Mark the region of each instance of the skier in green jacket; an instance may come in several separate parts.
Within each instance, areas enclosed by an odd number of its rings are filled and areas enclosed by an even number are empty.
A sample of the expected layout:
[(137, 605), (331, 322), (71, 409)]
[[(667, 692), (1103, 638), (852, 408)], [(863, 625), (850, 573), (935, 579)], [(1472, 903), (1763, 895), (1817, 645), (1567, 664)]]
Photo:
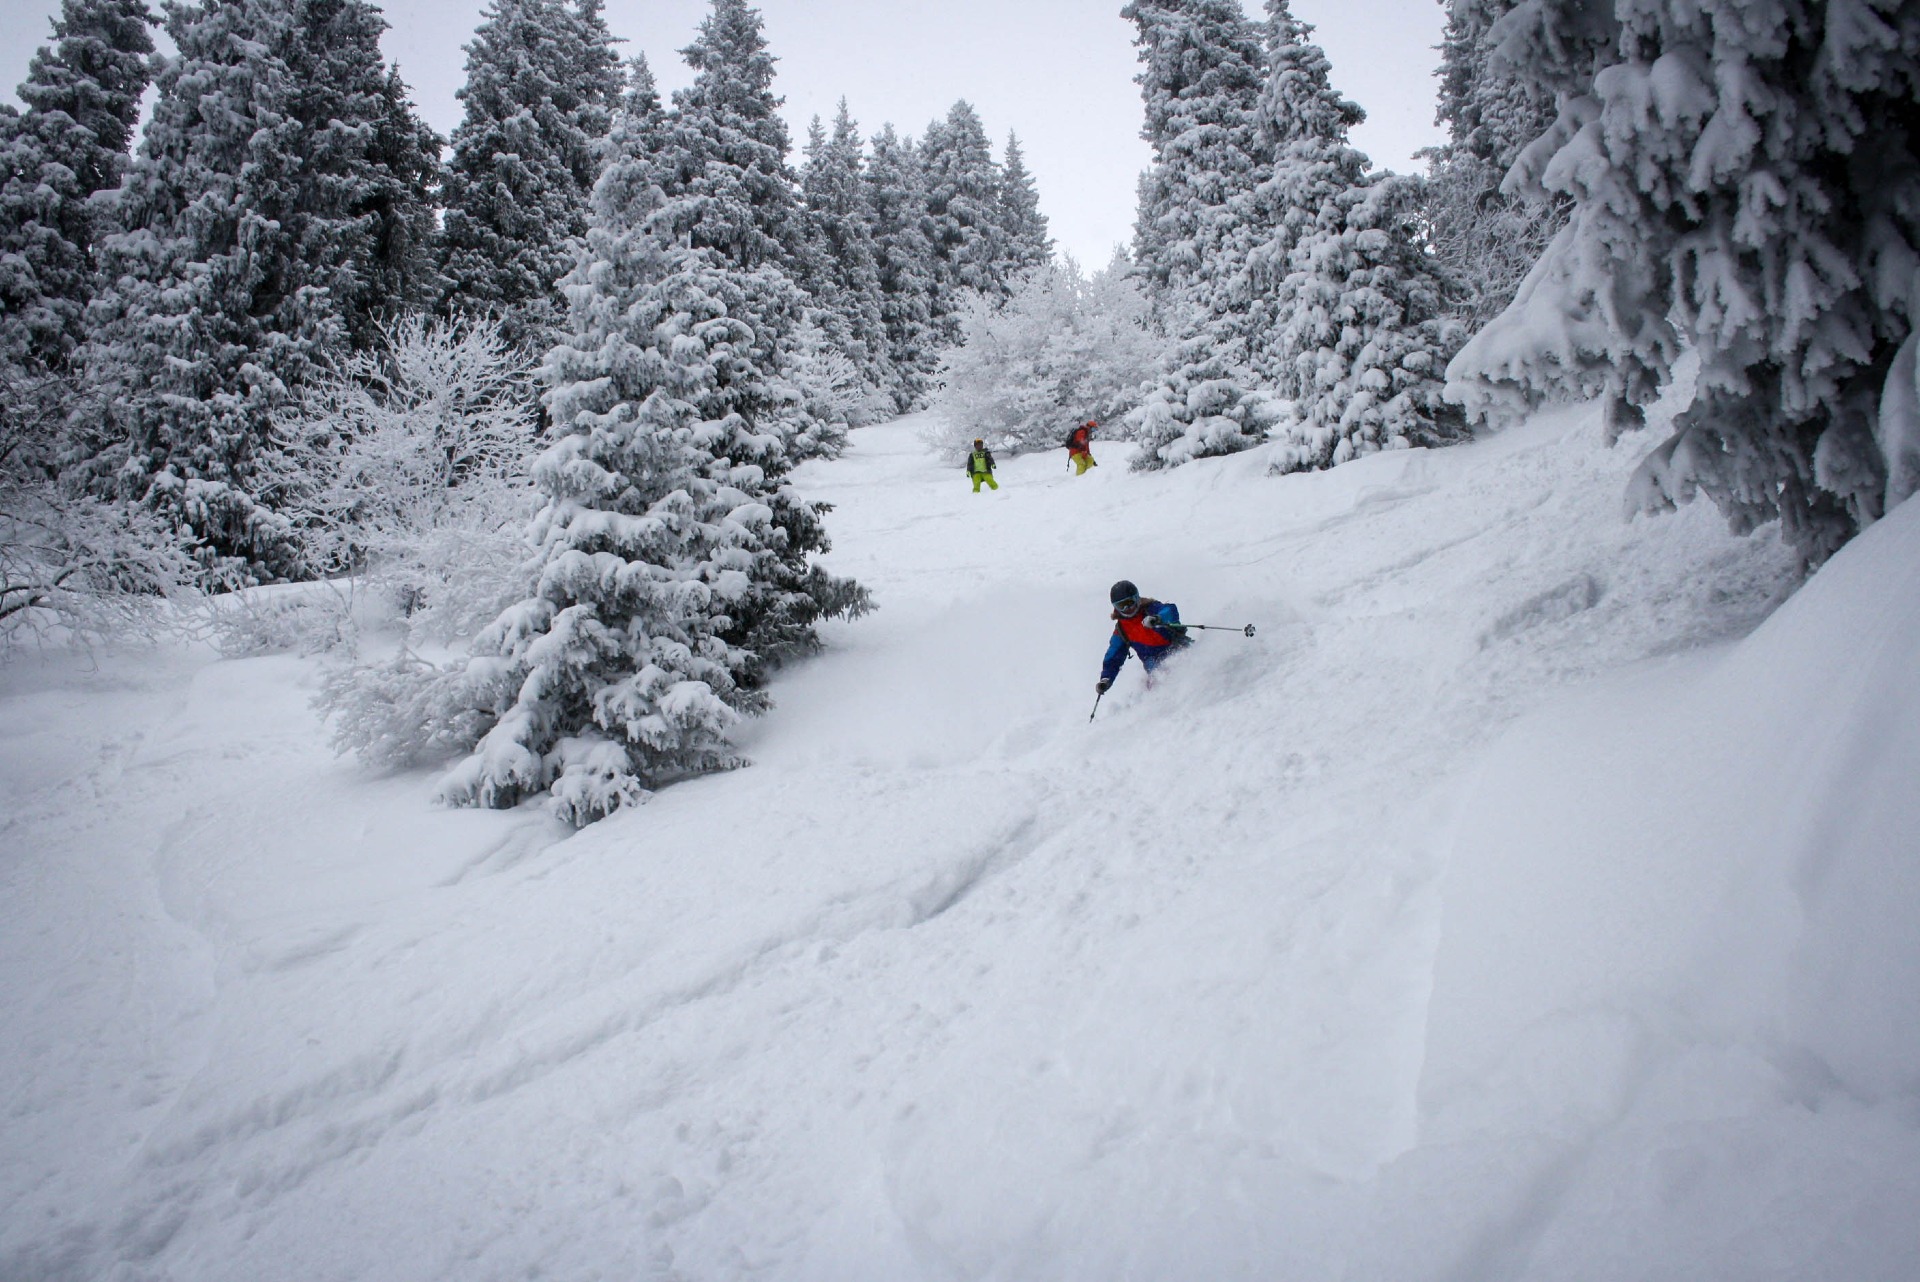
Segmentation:
[(972, 480), (974, 493), (978, 493), (983, 482), (990, 488), (997, 491), (998, 485), (993, 475), (994, 469), (994, 462), (992, 454), (985, 446), (982, 438), (975, 438), (967, 458), (966, 469), (967, 474)]

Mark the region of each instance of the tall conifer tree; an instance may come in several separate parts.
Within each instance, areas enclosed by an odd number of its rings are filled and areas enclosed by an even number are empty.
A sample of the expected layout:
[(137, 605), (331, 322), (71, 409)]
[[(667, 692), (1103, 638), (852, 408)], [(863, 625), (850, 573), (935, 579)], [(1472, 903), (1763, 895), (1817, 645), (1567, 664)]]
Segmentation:
[(1002, 169), (998, 206), (1006, 274), (1010, 280), (1021, 278), (1034, 269), (1051, 261), (1053, 249), (1047, 218), (1040, 210), (1038, 192), (1032, 176), (1026, 167), (1023, 152), (1015, 135), (1009, 132)]
[(769, 265), (787, 273), (801, 252), (803, 229), (794, 173), (787, 162), (791, 141), (778, 109), (783, 101), (772, 92), (775, 58), (767, 48), (761, 14), (743, 0), (715, 0), (696, 40), (681, 53), (697, 74), (693, 84), (673, 94), (673, 111), (666, 124), (658, 158), (664, 190), (677, 199), (690, 245), (717, 250), (730, 264), (749, 270)]
[[(695, 42), (681, 52), (697, 73), (692, 84), (676, 92), (653, 159), (668, 204), (661, 217), (687, 246), (712, 250), (731, 272), (756, 325), (775, 336), (776, 353), (761, 372), (773, 379), (803, 340), (809, 302), (802, 281), (822, 279), (826, 267), (814, 261), (795, 176), (787, 162), (789, 139), (773, 89), (775, 59), (766, 45), (762, 15), (743, 0), (715, 0)], [(815, 403), (796, 396), (792, 414), (770, 418), (764, 426), (781, 428), (797, 454), (834, 453), (844, 444), (845, 423), (814, 418)]]
[(1141, 181), (1134, 259), (1152, 298), (1175, 331), (1192, 332), (1197, 322), (1184, 316), (1230, 310), (1229, 284), (1245, 261), (1244, 199), (1265, 175), (1272, 157), (1256, 118), (1265, 62), (1259, 34), (1235, 0), (1133, 0), (1121, 13), (1135, 24), (1145, 118), (1142, 135), (1152, 148), (1152, 161)]
[(1348, 128), (1362, 119), (1362, 110), (1333, 90), (1326, 54), (1309, 39), (1313, 28), (1291, 16), (1288, 0), (1268, 0), (1269, 74), (1258, 115), (1274, 170), (1254, 193), (1252, 222), (1264, 239), (1247, 256), (1253, 365), (1293, 407), (1276, 468), (1283, 471), (1324, 467), (1379, 448), (1443, 443), (1459, 435), (1459, 411), (1443, 402), (1441, 373), (1458, 345), (1456, 327), (1442, 317), (1442, 287), (1418, 234), (1414, 182), (1369, 172), (1368, 158), (1348, 143)]
[(308, 231), (298, 252), (316, 265), (316, 280), (325, 285), (353, 350), (373, 347), (386, 321), (434, 305), (440, 292), (433, 247), (442, 140), (418, 117), (397, 68), (384, 63), (378, 43), (387, 23), (370, 0), (293, 0), (293, 25), (285, 54), (293, 86), (289, 112), (299, 127), (304, 168), (302, 205)]
[(830, 138), (815, 120), (801, 183), (818, 279), (809, 287), (820, 307), (837, 319), (841, 331), (837, 343), (870, 385), (890, 388), (893, 381), (882, 309), (882, 290), (875, 244), (875, 218), (863, 172), (862, 141), (845, 99), (841, 100)]
[(345, 336), (324, 284), (298, 268), (303, 218), (301, 130), (291, 111), (296, 89), (282, 54), (292, 33), (291, 15), (280, 0), (236, 0), (171, 6), (166, 25), (178, 52), (167, 62), (137, 159), (117, 197), (115, 216), (123, 229), (102, 242), (109, 284), (90, 309), (86, 375), (106, 403), (86, 466), (95, 488), (159, 510), (198, 546), (210, 573), (243, 569), (283, 575), (298, 569), (298, 548), (288, 521), (276, 515), (258, 466), (272, 411)]
[(1121, 12), (1135, 24), (1145, 118), (1142, 135), (1152, 147), (1153, 161), (1141, 178), (1134, 261), (1171, 346), (1162, 383), (1127, 420), (1141, 447), (1133, 465), (1149, 469), (1258, 444), (1271, 413), (1265, 398), (1249, 396), (1251, 347), (1243, 273), (1256, 233), (1252, 193), (1271, 166), (1271, 143), (1257, 121), (1265, 60), (1258, 32), (1234, 0), (1135, 0)]
[[(0, 363), (25, 379), (63, 370), (84, 335), (83, 314), (97, 283), (92, 254), (105, 229), (94, 194), (117, 187), (125, 170), (140, 99), (148, 83), (153, 46), (146, 0), (64, 0), (50, 44), (37, 50), (20, 91), (25, 113), (0, 107)], [(17, 404), (7, 410), (10, 418), (23, 411)]]
[(866, 170), (866, 191), (871, 212), (882, 321), (886, 335), (895, 405), (903, 414), (922, 403), (943, 350), (934, 323), (935, 272), (933, 251), (924, 227), (926, 203), (925, 182), (913, 140), (900, 138), (890, 123), (874, 137)]
[(493, 0), (467, 49), (467, 80), (460, 92), (466, 114), (453, 136), (442, 241), (445, 309), (475, 308), (497, 313), (510, 341), (542, 348), (565, 310), (555, 286), (570, 264), (569, 242), (585, 231), (589, 194), (598, 168), (597, 151), (622, 91), (620, 67), (597, 0)]
[(167, 24), (179, 54), (168, 61), (141, 151), (114, 203), (119, 231), (101, 244), (107, 284), (90, 310), (85, 372), (106, 406), (79, 442), (92, 487), (162, 511), (197, 548), (209, 570), (287, 575), (302, 569), (290, 523), (276, 513), (287, 478), (272, 474), (267, 450), (274, 408), (427, 291), (428, 192), (438, 140), (417, 121), (396, 74), (379, 60), (380, 16), (366, 0), (236, 0), (169, 8)]
[(933, 253), (935, 291), (932, 314), (945, 342), (957, 341), (964, 290), (997, 300), (1008, 296), (1006, 234), (1000, 212), (1001, 174), (979, 116), (968, 102), (958, 101), (944, 120), (931, 122), (919, 148), (926, 193), (925, 231)]

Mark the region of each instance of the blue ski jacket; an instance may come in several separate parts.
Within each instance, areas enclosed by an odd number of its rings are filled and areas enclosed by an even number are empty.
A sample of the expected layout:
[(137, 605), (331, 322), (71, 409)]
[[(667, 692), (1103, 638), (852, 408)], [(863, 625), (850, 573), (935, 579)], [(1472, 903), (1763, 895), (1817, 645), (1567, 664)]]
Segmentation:
[(1164, 631), (1157, 629), (1147, 621), (1151, 618), (1173, 625), (1180, 623), (1178, 610), (1175, 604), (1149, 600), (1144, 602), (1140, 613), (1128, 619), (1114, 612), (1115, 627), (1107, 648), (1101, 670), (1101, 678), (1111, 682), (1124, 664), (1130, 650), (1138, 654), (1144, 667), (1151, 672), (1173, 651), (1191, 643), (1184, 631), (1173, 628)]

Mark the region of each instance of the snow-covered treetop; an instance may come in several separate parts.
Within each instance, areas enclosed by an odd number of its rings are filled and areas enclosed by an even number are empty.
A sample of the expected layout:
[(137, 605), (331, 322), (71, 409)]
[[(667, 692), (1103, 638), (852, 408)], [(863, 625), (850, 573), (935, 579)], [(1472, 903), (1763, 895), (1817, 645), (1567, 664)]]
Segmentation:
[(673, 95), (673, 110), (664, 123), (657, 159), (664, 188), (677, 199), (676, 231), (693, 245), (715, 248), (741, 267), (786, 262), (798, 247), (795, 177), (786, 161), (791, 141), (778, 109), (783, 100), (772, 92), (775, 58), (767, 49), (761, 15), (743, 0), (715, 0), (695, 42), (680, 52), (697, 74), (692, 84)]
[[(129, 148), (138, 116), (140, 99), (150, 80), (153, 45), (150, 27), (154, 19), (143, 0), (64, 0), (61, 13), (53, 22), (53, 42), (34, 53), (26, 81), (19, 86), (20, 97), (32, 113), (63, 113), (89, 134), (100, 156), (124, 155)], [(76, 170), (77, 184), (86, 191), (102, 190), (118, 180), (117, 168)]]
[(1267, 74), (1254, 116), (1275, 149), (1297, 138), (1345, 143), (1349, 129), (1365, 121), (1365, 112), (1359, 105), (1339, 94), (1331, 85), (1331, 65), (1322, 48), (1310, 39), (1314, 27), (1293, 17), (1287, 0), (1267, 0), (1269, 34)]

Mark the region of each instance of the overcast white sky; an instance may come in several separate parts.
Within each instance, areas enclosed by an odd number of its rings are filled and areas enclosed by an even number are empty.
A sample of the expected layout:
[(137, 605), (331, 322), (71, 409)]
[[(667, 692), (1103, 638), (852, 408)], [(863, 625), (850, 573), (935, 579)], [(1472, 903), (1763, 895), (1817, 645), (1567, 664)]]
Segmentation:
[[(1137, 175), (1146, 163), (1131, 25), (1117, 16), (1125, 0), (972, 0), (965, 4), (908, 0), (760, 0), (797, 149), (812, 114), (830, 118), (842, 94), (866, 134), (887, 121), (916, 136), (959, 97), (974, 103), (999, 148), (1010, 128), (1019, 135), (1057, 242), (1091, 268), (1104, 264), (1114, 245), (1130, 241)], [(1294, 14), (1313, 24), (1333, 63), (1335, 84), (1370, 113), (1353, 139), (1381, 168), (1418, 169), (1411, 153), (1441, 139), (1432, 117), (1442, 10), (1438, 0), (1293, 0)], [(398, 61), (425, 117), (445, 135), (458, 123), (465, 45), (486, 0), (388, 0), (386, 52)], [(682, 86), (691, 75), (678, 56), (708, 8), (707, 0), (607, 0), (608, 22), (628, 53), (645, 50), (665, 90)], [(9, 102), (35, 47), (44, 42), (60, 0), (0, 0), (0, 83)], [(1262, 15), (1260, 0), (1241, 0), (1254, 18)]]

